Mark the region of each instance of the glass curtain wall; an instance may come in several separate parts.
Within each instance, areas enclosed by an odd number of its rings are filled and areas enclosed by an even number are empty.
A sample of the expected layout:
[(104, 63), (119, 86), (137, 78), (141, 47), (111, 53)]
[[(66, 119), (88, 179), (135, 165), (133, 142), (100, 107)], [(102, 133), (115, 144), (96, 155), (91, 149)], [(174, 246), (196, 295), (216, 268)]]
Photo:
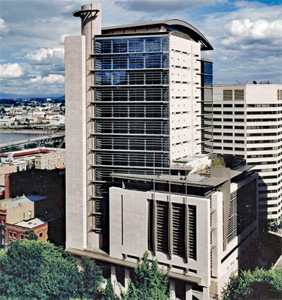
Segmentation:
[[(111, 180), (110, 173), (156, 174), (168, 172), (169, 162), (169, 76), (168, 35), (162, 36), (103, 38), (96, 38), (94, 44), (95, 51), (94, 58), (94, 82), (93, 86), (95, 98), (93, 102), (94, 108), (94, 131), (93, 135), (94, 141), (94, 168), (96, 184), (95, 185), (96, 195), (106, 195), (102, 185), (98, 182)], [(97, 200), (96, 211), (103, 208)], [(96, 223), (96, 227), (103, 225), (100, 221)]]
[(212, 96), (213, 90), (212, 92), (213, 76), (213, 62), (203, 59), (201, 62), (201, 89), (202, 105), (201, 103), (202, 118), (201, 122), (202, 128), (202, 153), (211, 153), (213, 150), (213, 121), (212, 100)]

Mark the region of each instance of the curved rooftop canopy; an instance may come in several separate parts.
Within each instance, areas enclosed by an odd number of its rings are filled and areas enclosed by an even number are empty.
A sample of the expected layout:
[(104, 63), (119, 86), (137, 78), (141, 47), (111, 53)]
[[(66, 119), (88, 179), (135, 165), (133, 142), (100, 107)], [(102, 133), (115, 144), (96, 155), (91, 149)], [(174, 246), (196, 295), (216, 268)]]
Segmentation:
[(151, 31), (150, 28), (155, 30), (159, 28), (158, 32), (166, 32), (175, 31), (180, 32), (189, 36), (193, 40), (201, 44), (201, 50), (213, 50), (212, 46), (204, 35), (197, 29), (190, 24), (184, 21), (176, 19), (171, 19), (169, 20), (157, 21), (122, 25), (107, 27), (102, 27), (102, 34), (119, 34), (134, 33), (138, 32), (140, 33), (146, 31), (145, 27), (149, 33)]

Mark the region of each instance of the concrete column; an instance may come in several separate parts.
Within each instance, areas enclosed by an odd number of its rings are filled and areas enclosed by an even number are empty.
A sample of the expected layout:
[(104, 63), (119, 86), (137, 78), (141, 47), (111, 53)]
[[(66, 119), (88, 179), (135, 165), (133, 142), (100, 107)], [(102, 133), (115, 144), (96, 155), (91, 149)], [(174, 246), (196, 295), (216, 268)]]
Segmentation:
[(209, 295), (209, 287), (203, 287), (203, 300), (209, 300), (210, 296)]
[(185, 258), (187, 262), (189, 258), (189, 206), (187, 203), (185, 206)]
[(185, 300), (192, 300), (192, 285), (190, 283), (186, 283), (185, 286)]
[(152, 222), (153, 226), (152, 231), (153, 229), (153, 249), (154, 255), (156, 255), (157, 249), (157, 202), (155, 198), (155, 194), (154, 192), (153, 207), (153, 218)]
[(170, 292), (171, 296), (170, 299), (172, 300), (176, 299), (175, 283), (176, 282), (172, 279), (170, 279)]
[(115, 265), (111, 265), (111, 282), (113, 286), (114, 290), (114, 294), (115, 293), (117, 292), (116, 288), (117, 284), (116, 269), (116, 266)]
[(66, 163), (68, 167), (66, 171), (66, 214), (72, 218), (66, 218), (66, 249), (70, 248), (83, 249), (87, 247), (87, 222), (86, 201), (87, 197), (86, 180), (86, 125), (86, 96), (85, 61), (86, 53), (84, 36), (65, 37), (65, 86), (66, 108)]
[(171, 200), (169, 200), (168, 209), (168, 250), (170, 258), (171, 260), (173, 253), (173, 222), (172, 218), (173, 214), (173, 209)]
[(130, 277), (130, 271), (129, 269), (125, 267), (124, 270), (125, 285), (125, 290), (128, 290)]

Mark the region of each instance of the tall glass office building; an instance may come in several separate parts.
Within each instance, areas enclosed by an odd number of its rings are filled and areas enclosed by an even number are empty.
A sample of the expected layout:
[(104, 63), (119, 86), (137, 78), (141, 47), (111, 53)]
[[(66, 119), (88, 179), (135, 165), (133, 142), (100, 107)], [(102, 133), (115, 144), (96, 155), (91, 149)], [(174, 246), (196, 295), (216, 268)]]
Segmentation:
[(82, 19), (82, 36), (67, 37), (65, 44), (67, 117), (66, 130), (67, 164), (67, 213), (74, 217), (67, 222), (67, 246), (77, 248), (102, 249), (107, 252), (108, 244), (108, 217), (107, 187), (112, 184), (112, 173), (155, 175), (169, 173), (170, 168), (174, 163), (202, 153), (202, 138), (204, 106), (204, 85), (212, 83), (212, 73), (211, 62), (203, 61), (201, 57), (202, 51), (213, 49), (207, 39), (195, 28), (182, 20), (170, 20), (117, 26), (101, 28), (101, 9), (99, 5), (84, 5), (80, 11), (73, 14)]

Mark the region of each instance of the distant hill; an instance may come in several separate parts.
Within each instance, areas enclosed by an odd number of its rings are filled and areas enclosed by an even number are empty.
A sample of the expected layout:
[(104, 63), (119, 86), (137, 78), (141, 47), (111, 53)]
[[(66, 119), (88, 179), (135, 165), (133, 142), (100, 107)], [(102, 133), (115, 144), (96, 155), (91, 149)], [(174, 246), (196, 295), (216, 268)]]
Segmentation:
[(16, 94), (0, 93), (0, 99), (26, 99), (43, 98), (60, 99), (64, 99), (64, 95), (58, 94), (47, 95), (41, 94), (26, 94), (28, 95), (20, 94)]

